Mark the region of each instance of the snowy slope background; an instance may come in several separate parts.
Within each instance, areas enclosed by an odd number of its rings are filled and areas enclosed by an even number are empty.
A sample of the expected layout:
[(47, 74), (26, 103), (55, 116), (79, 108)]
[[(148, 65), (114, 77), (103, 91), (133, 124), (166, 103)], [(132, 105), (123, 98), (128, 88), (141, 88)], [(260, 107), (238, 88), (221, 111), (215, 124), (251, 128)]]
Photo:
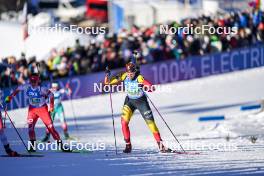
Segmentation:
[[(129, 154), (122, 154), (124, 144), (121, 131), (120, 116), (125, 94), (121, 93), (113, 94), (114, 113), (117, 135), (118, 155), (115, 155), (109, 95), (96, 96), (72, 101), (77, 118), (78, 130), (75, 128), (73, 114), (70, 101), (65, 101), (64, 103), (70, 134), (79, 138), (80, 142), (98, 143), (103, 142), (106, 146), (106, 151), (96, 151), (90, 154), (60, 153), (44, 151), (45, 158), (0, 158), (1, 175), (17, 175), (21, 174), (34, 175), (138, 175), (236, 175), (244, 174), (257, 175), (264, 175), (264, 114), (259, 113), (255, 115), (259, 110), (245, 111), (240, 111), (241, 105), (258, 103), (264, 96), (264, 67), (253, 69), (198, 79), (167, 84), (162, 86), (170, 86), (173, 91), (169, 93), (149, 93), (148, 95), (159, 109), (185, 149), (199, 151), (200, 155), (159, 154), (154, 140), (143, 119), (138, 112), (135, 113), (130, 123), (133, 152)], [(20, 109), (9, 112), (25, 141), (28, 139), (26, 121), (27, 109)], [(163, 139), (169, 147), (180, 150), (179, 146), (175, 141), (169, 131), (153, 108), (152, 108)], [(8, 122), (6, 133), (13, 148), (22, 153), (24, 152), (23, 147), (11, 126)], [(198, 122), (198, 117), (208, 115), (225, 115), (225, 121)], [(36, 129), (38, 139), (42, 138), (45, 131), (42, 123), (38, 122)], [(250, 136), (258, 137), (256, 143), (250, 142)], [(60, 124), (56, 122), (56, 128), (62, 134)], [(0, 147), (0, 154), (4, 153), (3, 147)]]

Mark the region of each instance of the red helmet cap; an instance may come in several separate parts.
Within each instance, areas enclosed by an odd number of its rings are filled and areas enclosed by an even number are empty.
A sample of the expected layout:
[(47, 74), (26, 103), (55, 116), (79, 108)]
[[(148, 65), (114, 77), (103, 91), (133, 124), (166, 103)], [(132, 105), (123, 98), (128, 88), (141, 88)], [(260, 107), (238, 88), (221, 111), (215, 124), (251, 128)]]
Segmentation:
[(130, 62), (126, 64), (126, 71), (129, 72), (136, 72), (136, 65), (134, 63)]
[(30, 79), (29, 77), (30, 80), (30, 84), (31, 83), (35, 84), (33, 83), (39, 83), (40, 82), (40, 78), (38, 74), (34, 74), (30, 75)]

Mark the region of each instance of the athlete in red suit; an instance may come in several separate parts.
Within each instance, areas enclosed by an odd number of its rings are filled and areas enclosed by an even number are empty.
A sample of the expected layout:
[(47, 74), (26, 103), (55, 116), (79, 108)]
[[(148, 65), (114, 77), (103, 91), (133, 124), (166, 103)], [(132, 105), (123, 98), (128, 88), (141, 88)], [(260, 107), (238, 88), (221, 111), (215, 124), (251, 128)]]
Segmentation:
[[(26, 91), (26, 94), (29, 99), (28, 117), (27, 118), (28, 126), (28, 130), (30, 141), (32, 145), (30, 146), (34, 146), (36, 143), (36, 139), (34, 127), (35, 128), (36, 121), (40, 118), (43, 122), (48, 130), (56, 141), (62, 146), (62, 143), (60, 137), (58, 133), (55, 129), (49, 112), (53, 112), (54, 108), (54, 96), (52, 92), (47, 88), (46, 87), (41, 85), (40, 83), (40, 79), (38, 74), (32, 74), (30, 77), (30, 82), (29, 84), (25, 84), (18, 86), (18, 87), (10, 96), (6, 97), (6, 102), (9, 103), (12, 99), (15, 96), (21, 91)], [(50, 100), (50, 106), (48, 110), (48, 106), (46, 103), (46, 99), (49, 98)], [(29, 150), (32, 152), (36, 151), (31, 147)], [(65, 151), (67, 151), (62, 147), (60, 148)]]

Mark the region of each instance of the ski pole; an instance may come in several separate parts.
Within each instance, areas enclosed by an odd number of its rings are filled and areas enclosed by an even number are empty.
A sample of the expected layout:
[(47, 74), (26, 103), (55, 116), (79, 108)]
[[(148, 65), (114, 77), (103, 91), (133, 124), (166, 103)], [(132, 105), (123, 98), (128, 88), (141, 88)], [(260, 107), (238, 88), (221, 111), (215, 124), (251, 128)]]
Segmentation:
[[(0, 117), (2, 117), (1, 119), (3, 124), (3, 128), (6, 128), (6, 112), (4, 117), (3, 118), (1, 113), (1, 109), (0, 110)], [(1, 108), (4, 110), (4, 113), (5, 111), (7, 108), (8, 107), (4, 107), (1, 103), (0, 105), (1, 107), (0, 108)], [(0, 99), (0, 101), (1, 101), (1, 100)]]
[[(74, 107), (73, 105), (72, 94), (68, 97), (70, 97), (70, 102), (73, 115), (74, 119), (75, 125), (77, 132), (79, 132), (78, 123), (77, 125), (77, 120)], [(69, 82), (66, 84), (69, 84), (70, 80)]]
[[(6, 110), (5, 108), (4, 110), (6, 115), (11, 123), (17, 134), (24, 146), (27, 152), (30, 153), (27, 148), (27, 147), (22, 138), (20, 134), (14, 124), (12, 120)], [(3, 106), (2, 103), (1, 106)]]
[(184, 153), (185, 152), (186, 152), (183, 148), (176, 136), (171, 129), (161, 114), (155, 105), (146, 93), (144, 93), (151, 103), (152, 105), (155, 109), (165, 124), (169, 130), (171, 134), (172, 134), (174, 138), (180, 146)]
[[(5, 112), (5, 116), (3, 120), (3, 128), (6, 128), (6, 114)], [(8, 81), (9, 83), (8, 87), (10, 90), (11, 86), (11, 77), (8, 77)], [(11, 70), (10, 75), (13, 71), (14, 73), (14, 68), (11, 66), (6, 65), (8, 66), (6, 67), (9, 67)], [(5, 111), (6, 113), (7, 109), (7, 106), (3, 107), (3, 105), (1, 105), (2, 107)]]
[[(115, 124), (113, 112), (113, 106), (112, 99), (112, 95), (111, 90), (113, 89), (110, 89), (110, 94), (109, 92), (110, 100), (111, 107), (112, 121), (113, 129), (115, 144), (115, 150), (117, 156), (117, 146), (116, 137)], [(106, 67), (106, 71), (108, 75), (107, 76), (109, 77), (111, 73), (108, 67)], [(111, 86), (110, 83), (109, 85)]]
[(3, 128), (6, 128), (6, 116), (7, 118), (6, 110), (7, 112), (7, 108), (6, 106), (4, 110), (5, 112), (5, 116), (3, 120)]
[(140, 67), (138, 61), (138, 51), (134, 50), (133, 52), (132, 63), (134, 63), (136, 66), (138, 72), (140, 72)]
[(74, 118), (74, 120), (77, 131), (79, 131), (79, 126), (78, 128), (77, 120), (74, 107), (73, 104), (72, 95), (70, 95), (70, 102), (73, 114)]
[(0, 116), (3, 126), (3, 128), (6, 128), (5, 123), (6, 117), (6, 113), (4, 118), (2, 115), (0, 110)]

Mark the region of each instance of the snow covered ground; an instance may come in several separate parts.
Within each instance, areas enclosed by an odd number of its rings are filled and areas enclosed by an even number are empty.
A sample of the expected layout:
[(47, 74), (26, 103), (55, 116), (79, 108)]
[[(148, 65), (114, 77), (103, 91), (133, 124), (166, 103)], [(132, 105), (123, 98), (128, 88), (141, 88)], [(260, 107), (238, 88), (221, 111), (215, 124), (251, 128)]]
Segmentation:
[[(115, 155), (109, 95), (104, 95), (76, 100), (72, 102), (77, 116), (78, 130), (75, 128), (73, 114), (70, 101), (64, 102), (70, 132), (72, 136), (78, 137), (81, 142), (98, 143), (105, 143), (107, 149), (87, 154), (67, 153), (62, 153), (47, 151), (43, 152), (45, 156), (41, 158), (0, 158), (1, 175), (17, 175), (21, 174), (34, 175), (88, 175), (247, 175), (264, 175), (264, 114), (253, 115), (259, 110), (245, 111), (240, 111), (240, 106), (245, 104), (256, 103), (264, 97), (264, 67), (254, 69), (199, 79), (168, 84), (173, 91), (169, 93), (152, 93), (148, 95), (159, 109), (185, 149), (199, 151), (200, 155), (159, 154), (155, 142), (142, 117), (136, 112), (130, 123), (133, 148), (132, 154), (121, 154), (124, 146), (120, 122), (120, 113), (125, 94), (121, 93), (113, 94), (114, 112), (117, 133), (118, 155)], [(27, 140), (26, 117), (26, 108), (9, 112), (25, 141)], [(179, 146), (175, 141), (158, 115), (153, 108), (156, 121), (161, 133), (162, 137), (168, 146), (180, 150)], [(24, 153), (21, 143), (8, 122), (6, 132), (14, 149)], [(198, 117), (208, 115), (225, 115), (225, 121), (198, 122)], [(44, 133), (43, 124), (37, 123), (37, 135), (40, 139)], [(251, 135), (257, 137), (256, 143), (252, 143), (250, 139)], [(62, 133), (59, 123), (55, 123), (58, 130)], [(0, 147), (0, 154), (4, 149)]]

